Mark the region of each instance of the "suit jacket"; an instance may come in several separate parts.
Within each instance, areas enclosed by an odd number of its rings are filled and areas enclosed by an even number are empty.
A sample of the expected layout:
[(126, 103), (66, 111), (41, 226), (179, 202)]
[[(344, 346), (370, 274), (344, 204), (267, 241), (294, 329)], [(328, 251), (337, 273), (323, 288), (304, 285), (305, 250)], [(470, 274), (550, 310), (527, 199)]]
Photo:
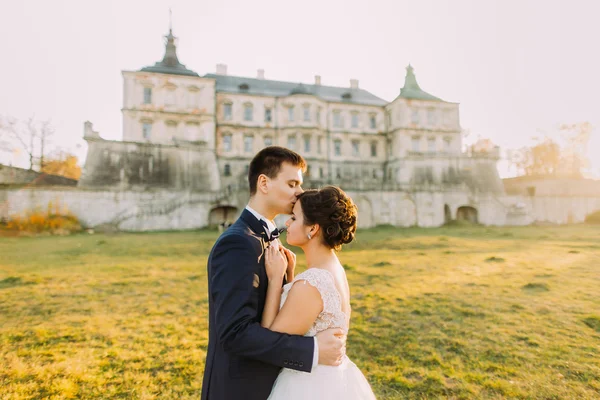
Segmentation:
[(208, 261), (209, 339), (202, 390), (202, 400), (219, 400), (238, 399), (261, 400), (267, 399), (282, 366), (310, 373), (313, 360), (314, 338), (276, 333), (260, 326), (265, 301), (268, 281), (264, 263), (264, 252), (267, 236), (262, 225), (254, 215), (245, 209), (238, 220), (219, 237), (210, 253)]

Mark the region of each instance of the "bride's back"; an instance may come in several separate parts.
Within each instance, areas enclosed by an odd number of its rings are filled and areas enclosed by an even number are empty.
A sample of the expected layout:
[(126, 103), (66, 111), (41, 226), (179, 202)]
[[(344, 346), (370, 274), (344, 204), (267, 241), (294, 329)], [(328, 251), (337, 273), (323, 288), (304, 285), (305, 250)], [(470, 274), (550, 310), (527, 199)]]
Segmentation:
[(351, 313), (350, 296), (350, 291), (349, 286), (344, 268), (339, 262), (326, 268), (330, 272), (334, 279), (335, 286), (340, 296), (341, 300), (341, 311), (349, 318)]

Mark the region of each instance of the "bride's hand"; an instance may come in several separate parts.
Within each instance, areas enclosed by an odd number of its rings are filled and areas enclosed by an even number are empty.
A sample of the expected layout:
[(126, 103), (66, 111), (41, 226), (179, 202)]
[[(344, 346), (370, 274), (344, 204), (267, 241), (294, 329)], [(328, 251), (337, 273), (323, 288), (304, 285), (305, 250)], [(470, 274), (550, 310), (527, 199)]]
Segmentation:
[(269, 245), (265, 251), (265, 266), (269, 282), (281, 282), (288, 267), (288, 261), (285, 255), (279, 250), (278, 246)]
[(282, 245), (280, 245), (280, 250), (285, 256), (287, 260), (287, 273), (292, 272), (294, 272), (296, 264), (296, 256), (293, 252)]

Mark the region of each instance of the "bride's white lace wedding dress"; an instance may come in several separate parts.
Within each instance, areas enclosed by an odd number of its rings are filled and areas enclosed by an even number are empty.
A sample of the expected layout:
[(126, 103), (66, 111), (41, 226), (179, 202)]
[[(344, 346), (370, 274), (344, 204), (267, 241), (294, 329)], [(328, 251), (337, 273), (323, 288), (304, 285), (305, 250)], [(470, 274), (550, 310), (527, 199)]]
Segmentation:
[[(320, 365), (316, 366), (310, 373), (284, 368), (279, 375), (268, 399), (277, 400), (335, 399), (333, 400), (376, 399), (369, 384), (359, 369), (349, 358), (345, 356), (341, 365), (336, 367)], [(293, 282), (284, 285), (281, 299), (280, 308), (282, 307), (293, 284), (297, 281), (303, 280), (317, 288), (321, 295), (323, 303), (323, 310), (305, 336), (315, 336), (318, 332), (334, 327), (341, 328), (348, 333), (349, 317), (342, 310), (341, 297), (336, 287), (333, 275), (327, 270), (315, 268), (311, 268), (297, 275)], [(301, 281), (296, 284), (303, 284)]]

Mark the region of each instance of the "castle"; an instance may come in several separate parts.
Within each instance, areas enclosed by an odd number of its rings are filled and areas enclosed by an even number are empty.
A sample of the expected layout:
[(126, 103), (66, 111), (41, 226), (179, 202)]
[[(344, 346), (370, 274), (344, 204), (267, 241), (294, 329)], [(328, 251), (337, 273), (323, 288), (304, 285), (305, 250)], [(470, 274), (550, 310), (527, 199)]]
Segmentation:
[(267, 80), (262, 69), (255, 78), (229, 76), (225, 65), (218, 64), (216, 72), (201, 76), (181, 63), (176, 54), (176, 39), (170, 29), (165, 42), (165, 53), (162, 60), (137, 71), (124, 71), (123, 141), (103, 140), (88, 121), (85, 125), (84, 137), (88, 144), (88, 154), (79, 187), (86, 189), (152, 193), (158, 198), (167, 193), (185, 193), (176, 199), (159, 200), (162, 216), (181, 207), (204, 204), (204, 221), (195, 220), (194, 227), (212, 225), (235, 218), (247, 200), (247, 174), (249, 162), (256, 152), (268, 145), (280, 145), (295, 150), (304, 156), (309, 166), (305, 176), (305, 188), (333, 184), (340, 186), (352, 195), (360, 210), (359, 225), (365, 227), (386, 224), (398, 226), (437, 226), (454, 219), (466, 219), (486, 224), (505, 224), (506, 208), (500, 201), (504, 190), (496, 168), (500, 150), (492, 146), (463, 150), (458, 104), (441, 100), (421, 89), (411, 66), (407, 66), (405, 82), (395, 100), (388, 102), (359, 87), (358, 80), (351, 79), (348, 88), (322, 85), (320, 76), (311, 84)]

